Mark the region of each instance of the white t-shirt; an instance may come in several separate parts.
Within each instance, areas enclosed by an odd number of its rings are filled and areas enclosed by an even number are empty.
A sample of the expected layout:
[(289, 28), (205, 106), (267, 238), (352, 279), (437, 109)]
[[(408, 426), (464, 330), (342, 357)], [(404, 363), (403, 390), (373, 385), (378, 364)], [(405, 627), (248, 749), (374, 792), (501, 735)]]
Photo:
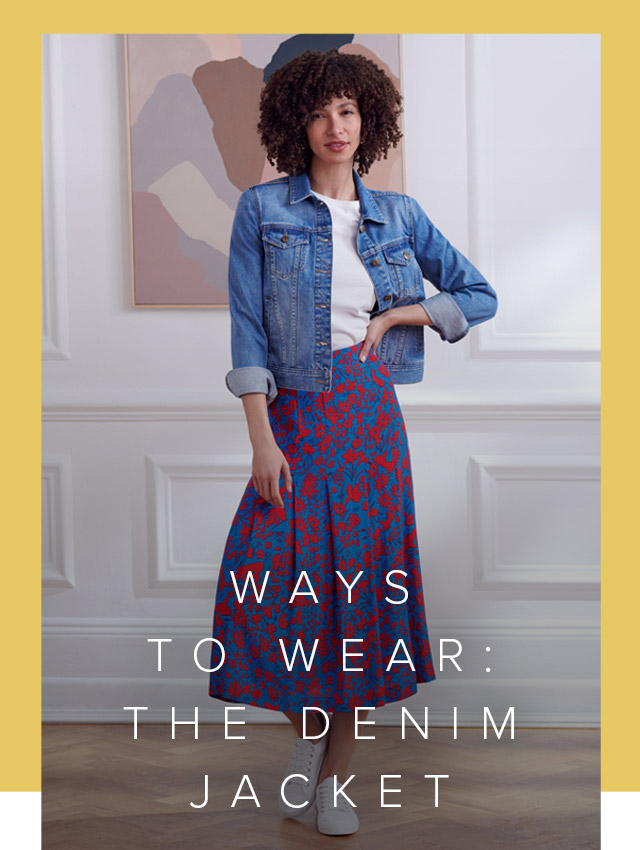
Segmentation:
[(370, 312), (375, 306), (376, 294), (370, 277), (357, 251), (357, 234), (360, 221), (360, 201), (345, 201), (314, 193), (328, 205), (332, 220), (332, 234), (333, 250), (331, 296), (331, 340), (332, 350), (349, 347), (363, 340), (370, 320)]

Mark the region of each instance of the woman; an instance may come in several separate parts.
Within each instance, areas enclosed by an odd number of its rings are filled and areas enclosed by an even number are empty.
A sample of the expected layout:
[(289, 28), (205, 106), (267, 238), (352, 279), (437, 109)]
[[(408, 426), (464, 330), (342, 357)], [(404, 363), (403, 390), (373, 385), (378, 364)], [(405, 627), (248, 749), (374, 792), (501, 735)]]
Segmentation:
[[(239, 199), (231, 241), (229, 280), (233, 366), (226, 379), (229, 390), (242, 399), (253, 450), (252, 476), (231, 526), (217, 588), (213, 635), (226, 649), (226, 661), (214, 643), (210, 696), (285, 712), (298, 734), (288, 771), (279, 807), (288, 815), (300, 815), (316, 801), (318, 830), (328, 835), (350, 834), (358, 829), (357, 815), (344, 794), (334, 803), (334, 781), (345, 783), (354, 746), (355, 707), (361, 722), (372, 708), (411, 696), (419, 683), (435, 679), (426, 624), (407, 438), (393, 383), (419, 382), (423, 376), (424, 324), (452, 343), (464, 337), (471, 326), (495, 315), (496, 293), (478, 271), (437, 230), (414, 199), (394, 192), (366, 190), (359, 177), (400, 140), (401, 97), (385, 73), (365, 57), (332, 51), (305, 53), (273, 73), (262, 91), (259, 131), (270, 162), (287, 176), (246, 190)], [(425, 299), (424, 276), (441, 291)]]

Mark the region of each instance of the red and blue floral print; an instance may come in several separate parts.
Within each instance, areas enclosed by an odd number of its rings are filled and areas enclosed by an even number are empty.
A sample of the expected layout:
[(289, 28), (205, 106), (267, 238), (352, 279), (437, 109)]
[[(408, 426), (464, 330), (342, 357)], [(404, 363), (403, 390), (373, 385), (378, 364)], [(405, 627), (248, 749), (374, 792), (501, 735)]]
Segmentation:
[[(218, 699), (285, 711), (301, 712), (306, 705), (330, 711), (346, 711), (361, 706), (376, 707), (408, 697), (417, 692), (417, 684), (435, 679), (425, 614), (414, 505), (410, 458), (404, 423), (389, 371), (372, 351), (364, 364), (358, 358), (362, 343), (333, 352), (333, 390), (322, 393), (281, 388), (268, 410), (275, 439), (290, 464), (294, 488), (289, 494), (280, 479), (284, 508), (276, 508), (260, 498), (249, 480), (235, 516), (225, 546), (216, 595), (212, 636), (225, 647), (225, 660), (220, 669), (210, 674), (209, 695)], [(213, 643), (211, 668), (221, 660), (220, 648)], [(252, 573), (258, 593), (266, 587), (259, 603), (248, 577)], [(246, 588), (243, 601), (239, 603), (231, 573), (240, 593)], [(300, 646), (291, 665), (298, 638)]]

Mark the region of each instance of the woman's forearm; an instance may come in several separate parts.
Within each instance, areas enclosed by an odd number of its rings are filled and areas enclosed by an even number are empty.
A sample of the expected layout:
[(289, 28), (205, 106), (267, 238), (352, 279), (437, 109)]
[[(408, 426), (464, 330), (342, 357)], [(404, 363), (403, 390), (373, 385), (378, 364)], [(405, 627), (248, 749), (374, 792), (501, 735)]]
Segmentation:
[(399, 324), (406, 325), (431, 325), (433, 324), (426, 310), (419, 304), (410, 305), (393, 308), (386, 311), (381, 315), (385, 317), (389, 327)]
[(262, 446), (269, 443), (276, 443), (269, 419), (267, 408), (266, 397), (265, 393), (246, 393), (241, 396), (248, 427), (250, 440), (254, 448)]
[(398, 324), (413, 325), (432, 325), (433, 323), (426, 311), (419, 303), (390, 309), (380, 313), (371, 319), (359, 356), (360, 362), (365, 362), (368, 357), (370, 350), (376, 351), (377, 347), (385, 333), (393, 326)]

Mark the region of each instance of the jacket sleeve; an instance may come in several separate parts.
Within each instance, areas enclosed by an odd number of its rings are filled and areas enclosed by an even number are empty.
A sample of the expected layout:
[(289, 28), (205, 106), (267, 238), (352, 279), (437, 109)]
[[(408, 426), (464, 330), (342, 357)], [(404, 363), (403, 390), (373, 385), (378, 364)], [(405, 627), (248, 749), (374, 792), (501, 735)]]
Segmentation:
[(229, 273), (229, 300), (231, 327), (232, 368), (225, 377), (227, 388), (237, 397), (253, 392), (265, 393), (268, 405), (274, 400), (278, 393), (274, 374), (266, 367), (268, 343), (263, 321), (263, 279), (264, 251), (254, 197), (251, 189), (247, 189), (239, 198), (234, 219), (230, 244)]
[(452, 245), (432, 223), (415, 199), (409, 198), (412, 217), (415, 252), (416, 258), (424, 276), (438, 289), (438, 293), (419, 302), (433, 323), (431, 327), (439, 333), (442, 339), (452, 343), (461, 340), (472, 326), (488, 320), (497, 313), (497, 296), (493, 288), (467, 258)]

